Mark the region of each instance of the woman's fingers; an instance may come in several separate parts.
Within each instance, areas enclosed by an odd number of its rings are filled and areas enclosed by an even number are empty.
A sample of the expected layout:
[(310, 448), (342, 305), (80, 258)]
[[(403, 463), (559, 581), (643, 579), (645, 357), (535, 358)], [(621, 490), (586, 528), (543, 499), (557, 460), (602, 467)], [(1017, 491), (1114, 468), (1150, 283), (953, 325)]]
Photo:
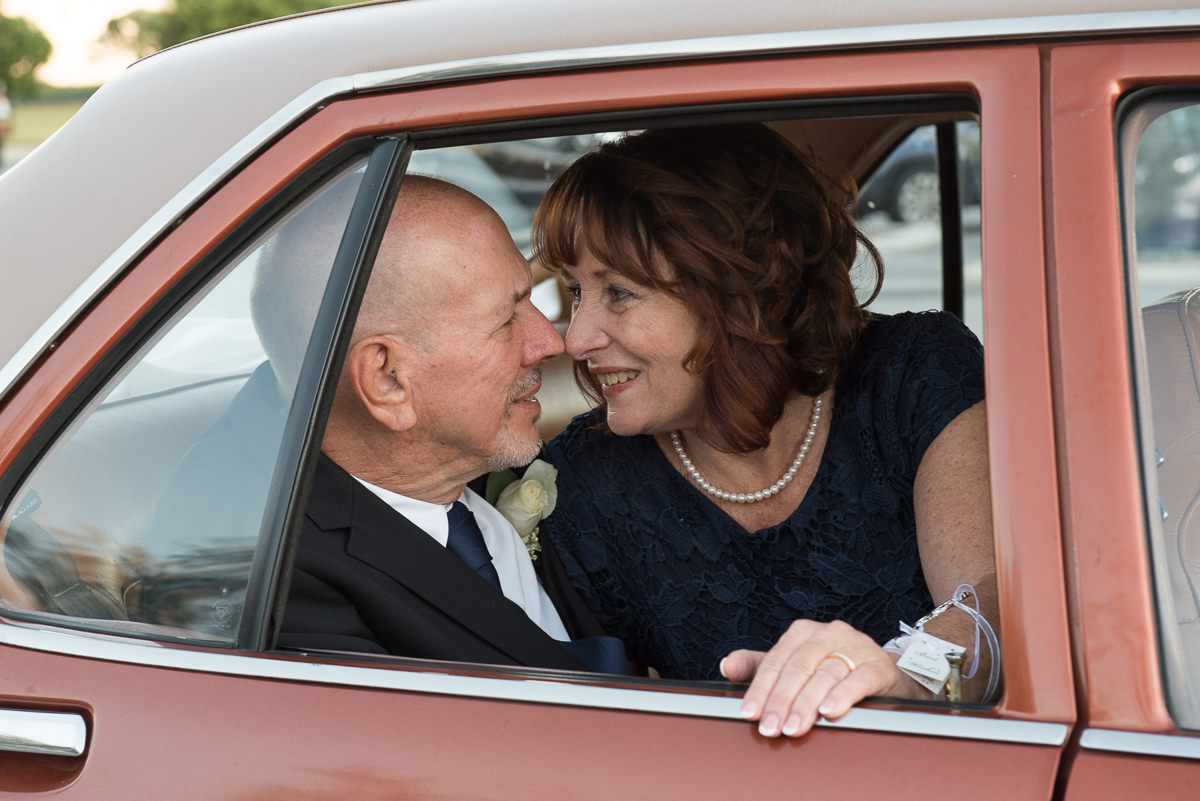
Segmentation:
[(719, 668), (722, 675), (728, 680), (734, 682), (748, 682), (753, 678), (762, 660), (767, 652), (744, 650), (731, 651), (721, 662)]
[(893, 661), (869, 638), (843, 622), (825, 624), (802, 620), (794, 623), (769, 652), (736, 651), (722, 661), (722, 673), (732, 680), (746, 680), (750, 669), (757, 663), (750, 686), (743, 699), (742, 713), (747, 719), (759, 721), (759, 732), (765, 736), (800, 736), (811, 729), (820, 713), (832, 718), (843, 715), (854, 704), (871, 695), (879, 694), (893, 685), (896, 671)]
[(818, 706), (818, 713), (826, 718), (835, 719), (844, 715), (858, 702), (869, 696), (894, 694), (889, 692), (895, 681), (898, 670), (892, 660), (885, 655), (881, 658), (872, 658), (856, 666), (855, 670), (833, 688)]

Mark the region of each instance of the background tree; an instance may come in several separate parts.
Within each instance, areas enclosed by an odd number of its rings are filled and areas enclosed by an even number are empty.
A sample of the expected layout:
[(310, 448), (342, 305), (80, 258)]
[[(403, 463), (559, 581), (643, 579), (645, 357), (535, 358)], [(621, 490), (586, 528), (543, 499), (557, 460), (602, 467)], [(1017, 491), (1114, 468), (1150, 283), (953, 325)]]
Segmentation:
[(176, 0), (172, 5), (160, 11), (140, 10), (110, 21), (104, 40), (128, 48), (140, 57), (172, 45), (225, 29), (276, 17), (343, 4), (350, 0)]
[(51, 52), (51, 44), (43, 33), (23, 18), (11, 18), (0, 15), (0, 80), (7, 85), (8, 92), (13, 95), (29, 95), (34, 89), (36, 68), (47, 61)]

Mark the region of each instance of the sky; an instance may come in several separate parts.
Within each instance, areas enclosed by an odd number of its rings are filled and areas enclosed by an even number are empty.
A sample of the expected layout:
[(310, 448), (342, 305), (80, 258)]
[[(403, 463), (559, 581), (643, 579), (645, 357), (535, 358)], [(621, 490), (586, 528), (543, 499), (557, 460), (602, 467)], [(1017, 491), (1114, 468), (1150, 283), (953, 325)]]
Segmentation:
[(24, 17), (41, 30), (53, 44), (53, 51), (49, 61), (39, 68), (37, 75), (42, 82), (54, 86), (96, 86), (113, 77), (136, 59), (133, 52), (99, 43), (109, 20), (137, 9), (160, 10), (168, 0), (1, 0), (0, 10), (6, 17)]

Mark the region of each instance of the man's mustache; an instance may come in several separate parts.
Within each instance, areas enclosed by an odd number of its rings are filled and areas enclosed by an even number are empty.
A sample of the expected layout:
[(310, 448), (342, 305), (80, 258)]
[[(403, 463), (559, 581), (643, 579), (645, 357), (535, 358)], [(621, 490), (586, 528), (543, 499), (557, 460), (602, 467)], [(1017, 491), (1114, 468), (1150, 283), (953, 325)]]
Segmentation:
[(520, 397), (540, 384), (542, 380), (542, 372), (540, 368), (534, 368), (528, 375), (516, 384), (508, 400), (510, 404), (516, 402)]

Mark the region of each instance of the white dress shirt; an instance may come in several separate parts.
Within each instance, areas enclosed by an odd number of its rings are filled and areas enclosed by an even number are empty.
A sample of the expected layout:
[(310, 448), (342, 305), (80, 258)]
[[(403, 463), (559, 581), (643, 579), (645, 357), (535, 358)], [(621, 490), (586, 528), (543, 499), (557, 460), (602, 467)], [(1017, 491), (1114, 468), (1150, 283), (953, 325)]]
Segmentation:
[[(474, 515), (499, 576), (502, 592), (510, 600), (522, 607), (530, 619), (551, 637), (561, 642), (570, 639), (558, 613), (539, 581), (527, 549), (515, 529), (499, 511), (468, 487), (459, 498)], [(445, 547), (448, 537), (448, 512), (452, 504), (433, 504), (398, 494), (355, 477), (363, 485), (392, 508)]]

